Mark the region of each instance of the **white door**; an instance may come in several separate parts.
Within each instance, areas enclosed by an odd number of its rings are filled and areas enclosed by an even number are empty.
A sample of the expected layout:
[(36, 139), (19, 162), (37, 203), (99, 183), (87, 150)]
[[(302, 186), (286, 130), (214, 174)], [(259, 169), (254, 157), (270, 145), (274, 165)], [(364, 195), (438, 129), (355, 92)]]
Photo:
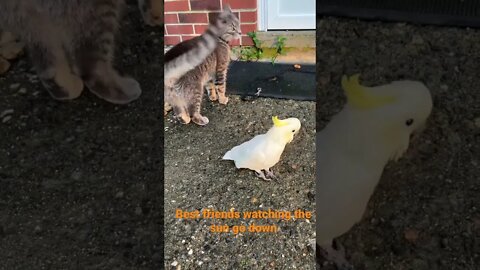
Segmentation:
[(260, 9), (264, 11), (259, 15), (265, 17), (260, 19), (265, 23), (264, 24), (261, 30), (289, 30), (312, 29), (316, 29), (316, 11), (315, 0), (263, 0), (263, 7)]

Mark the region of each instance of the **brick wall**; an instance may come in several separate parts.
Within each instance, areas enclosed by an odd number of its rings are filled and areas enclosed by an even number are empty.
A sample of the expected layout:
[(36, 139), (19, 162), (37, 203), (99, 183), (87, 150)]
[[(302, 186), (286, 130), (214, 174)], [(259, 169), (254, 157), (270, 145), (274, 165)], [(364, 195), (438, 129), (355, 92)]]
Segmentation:
[(215, 13), (217, 13), (223, 9), (223, 5), (229, 4), (233, 11), (237, 16), (241, 23), (241, 29), (242, 35), (241, 39), (230, 42), (233, 45), (253, 45), (251, 38), (247, 36), (247, 33), (257, 30), (257, 0), (165, 0), (165, 38), (165, 45), (174, 45), (180, 42), (197, 36), (203, 33), (208, 25), (209, 21)]

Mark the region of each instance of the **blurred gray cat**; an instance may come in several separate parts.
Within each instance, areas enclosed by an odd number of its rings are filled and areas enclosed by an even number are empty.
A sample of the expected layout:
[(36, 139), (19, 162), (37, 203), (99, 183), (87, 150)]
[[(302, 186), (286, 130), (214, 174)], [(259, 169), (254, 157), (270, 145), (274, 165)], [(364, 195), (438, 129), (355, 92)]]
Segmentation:
[(120, 76), (112, 66), (115, 38), (122, 9), (124, 5), (124, 0), (92, 0), (88, 1), (76, 0), (1, 0), (0, 5), (0, 27), (4, 30), (15, 33), (21, 40), (25, 42), (33, 64), (43, 84), (53, 98), (60, 100), (67, 100), (77, 98), (82, 92), (85, 84), (92, 93), (105, 100), (113, 103), (124, 104), (137, 99), (142, 92), (139, 83), (134, 79)]
[[(228, 66), (230, 61), (230, 52), (229, 41), (240, 37), (240, 24), (238, 18), (234, 15), (229, 6), (226, 6), (203, 35), (180, 43), (167, 52), (165, 56), (166, 66), (169, 62), (167, 61), (174, 58), (179, 59), (178, 55), (182, 55), (186, 58), (177, 64), (177, 70), (183, 64), (184, 72), (188, 66), (192, 69), (182, 76), (179, 72), (181, 77), (172, 79), (167, 83), (167, 68), (165, 68), (165, 114), (172, 107), (176, 117), (180, 118), (183, 123), (187, 124), (191, 121), (199, 125), (205, 125), (209, 122), (208, 118), (200, 114), (202, 100), (205, 84), (213, 78), (215, 83), (215, 89), (210, 89), (210, 100), (218, 100), (222, 104), (227, 104), (228, 99), (225, 95), (225, 86)], [(189, 53), (193, 53), (196, 49), (198, 52), (187, 57)], [(197, 62), (201, 63), (197, 66), (194, 66)], [(206, 54), (206, 59), (201, 57)]]

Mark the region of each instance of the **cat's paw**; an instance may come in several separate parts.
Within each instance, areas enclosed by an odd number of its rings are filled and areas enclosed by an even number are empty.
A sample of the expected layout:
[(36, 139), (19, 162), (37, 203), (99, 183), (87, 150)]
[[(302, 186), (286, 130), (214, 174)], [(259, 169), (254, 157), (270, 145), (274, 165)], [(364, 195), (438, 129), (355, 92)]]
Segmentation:
[(229, 98), (224, 96), (225, 97), (219, 97), (219, 103), (224, 105), (228, 105), (227, 104), (229, 100)]
[(168, 113), (168, 112), (172, 110), (173, 108), (171, 105), (166, 102), (164, 104), (164, 115), (165, 117)]
[(218, 99), (218, 97), (215, 90), (210, 90), (209, 93), (209, 100), (212, 101), (217, 101)]
[(122, 77), (112, 83), (107, 83), (102, 80), (98, 78), (92, 78), (86, 81), (86, 84), (90, 91), (99, 97), (111, 103), (118, 104), (126, 104), (131, 102), (139, 98), (142, 91), (139, 83), (134, 79), (125, 77), (125, 78)]
[(204, 126), (208, 124), (209, 123), (209, 119), (207, 117), (199, 115), (200, 116), (193, 117), (192, 120), (195, 124), (202, 126)]
[(45, 88), (54, 99), (61, 100), (70, 100), (79, 97), (83, 90), (84, 86), (82, 79), (70, 73), (66, 72), (60, 72), (56, 74), (54, 78), (50, 78), (39, 76), (42, 83)]
[(191, 118), (188, 114), (184, 113), (175, 117), (183, 124), (185, 124), (185, 125), (190, 123), (192, 119)]

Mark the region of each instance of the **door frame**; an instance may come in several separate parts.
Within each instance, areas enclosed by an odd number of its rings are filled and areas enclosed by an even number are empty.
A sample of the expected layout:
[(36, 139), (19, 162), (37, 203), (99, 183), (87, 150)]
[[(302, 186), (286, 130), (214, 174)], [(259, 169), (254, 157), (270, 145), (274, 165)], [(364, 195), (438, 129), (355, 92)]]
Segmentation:
[(267, 4), (267, 0), (257, 0), (257, 25), (257, 30), (262, 31), (267, 31), (267, 15), (268, 17), (267, 9), (268, 11)]

